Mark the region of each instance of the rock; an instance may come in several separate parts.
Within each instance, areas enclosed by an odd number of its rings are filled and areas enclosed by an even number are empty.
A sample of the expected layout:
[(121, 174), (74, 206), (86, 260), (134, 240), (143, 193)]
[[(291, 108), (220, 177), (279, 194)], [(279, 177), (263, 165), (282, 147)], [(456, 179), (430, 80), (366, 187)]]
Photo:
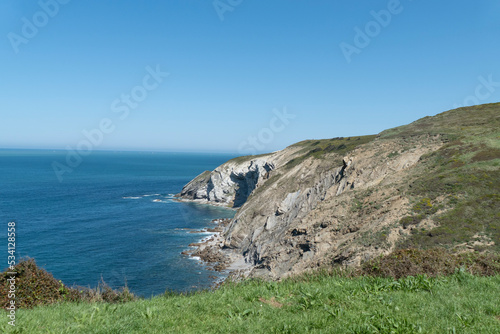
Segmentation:
[(293, 229), (291, 232), (292, 236), (306, 235), (307, 234), (307, 230), (303, 228), (299, 228), (301, 229)]
[(200, 249), (192, 253), (191, 256), (197, 256), (203, 261), (209, 264), (212, 264), (212, 268), (217, 271), (220, 271), (225, 269), (230, 259), (221, 251), (215, 247), (209, 246), (202, 249)]
[(248, 197), (257, 186), (269, 178), (269, 173), (275, 168), (273, 162), (262, 158), (254, 158), (242, 162), (236, 161), (231, 161), (216, 168), (213, 172), (205, 171), (183, 187), (182, 192), (176, 195), (178, 198), (185, 199), (195, 200), (213, 203), (218, 203), (234, 207), (239, 207), (245, 203)]
[(275, 216), (270, 216), (266, 218), (268, 219), (267, 220), (265, 225), (265, 229), (268, 231), (272, 230), (274, 227), (275, 225), (276, 227), (277, 219), (276, 220)]
[(254, 242), (262, 232), (264, 230), (264, 226), (257, 228), (254, 232), (252, 238), (252, 242)]
[(285, 199), (281, 202), (277, 210), (276, 211), (278, 215), (281, 215), (287, 212), (292, 208), (299, 197), (300, 193), (300, 189), (299, 191), (293, 193), (289, 193)]
[[(379, 231), (385, 227), (396, 226), (409, 208), (409, 201), (399, 189), (404, 190), (410, 181), (412, 168), (407, 168), (408, 164), (415, 165), (421, 155), (431, 152), (443, 144), (438, 139), (430, 140), (414, 137), (412, 143), (416, 150), (401, 150), (409, 144), (399, 139), (375, 140), (340, 156), (334, 151), (319, 158), (309, 157), (300, 145), (293, 145), (281, 151), (258, 157), (246, 157), (234, 159), (218, 167), (213, 172), (204, 172), (184, 187), (178, 196), (183, 199), (232, 206), (238, 209), (233, 219), (215, 223), (222, 227), (221, 239), (214, 248), (235, 252), (244, 257), (245, 261), (254, 267), (249, 276), (278, 279), (321, 265), (341, 264), (356, 265), (368, 255), (375, 256), (383, 253), (400, 238), (404, 238), (411, 232), (399, 229), (389, 247), (372, 241), (366, 242), (365, 235), (372, 231)], [(203, 250), (199, 257), (222, 268), (226, 260), (215, 251)], [(383, 203), (384, 212), (366, 206), (370, 203)], [(380, 160), (396, 150), (402, 152), (389, 161)], [(383, 186), (384, 195), (376, 192)], [(300, 163), (291, 163), (296, 159), (300, 159)]]
[(217, 227), (213, 228), (207, 228), (206, 231), (209, 232), (222, 232), (223, 228), (222, 230), (222, 227)]

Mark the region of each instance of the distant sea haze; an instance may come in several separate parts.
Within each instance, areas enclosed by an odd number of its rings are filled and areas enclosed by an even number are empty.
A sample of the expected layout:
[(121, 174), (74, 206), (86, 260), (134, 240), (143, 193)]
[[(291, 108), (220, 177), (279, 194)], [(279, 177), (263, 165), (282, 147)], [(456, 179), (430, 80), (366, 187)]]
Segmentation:
[(211, 170), (235, 156), (220, 154), (156, 153), (146, 152), (94, 152), (76, 169), (60, 182), (55, 175), (51, 165), (53, 161), (64, 159), (65, 151), (23, 150), (0, 150), (0, 236), (6, 241), (8, 222), (16, 222), (16, 250), (18, 259), (23, 256), (32, 257), (44, 268), (66, 284), (95, 287), (101, 279), (115, 288), (127, 285), (132, 292), (145, 297), (160, 294), (168, 290), (182, 291), (207, 288), (222, 275), (208, 270), (201, 262), (180, 254), (191, 244), (209, 235), (191, 232), (214, 226), (211, 220), (218, 218), (228, 218), (234, 215), (233, 210), (205, 205), (172, 201), (172, 195), (179, 192), (186, 183), (205, 170)]

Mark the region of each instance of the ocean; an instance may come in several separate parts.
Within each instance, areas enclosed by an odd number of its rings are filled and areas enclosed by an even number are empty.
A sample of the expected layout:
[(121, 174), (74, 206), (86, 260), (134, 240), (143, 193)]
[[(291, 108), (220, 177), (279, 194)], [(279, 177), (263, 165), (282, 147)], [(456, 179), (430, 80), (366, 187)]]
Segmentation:
[(16, 222), (16, 258), (31, 257), (42, 267), (69, 286), (96, 287), (101, 279), (113, 288), (127, 286), (135, 294), (145, 297), (161, 294), (167, 290), (182, 291), (209, 288), (222, 274), (211, 271), (197, 260), (181, 254), (191, 244), (208, 235), (189, 232), (215, 226), (211, 221), (217, 218), (231, 218), (236, 214), (234, 210), (200, 204), (175, 202), (172, 198), (173, 194), (180, 192), (183, 186), (197, 175), (206, 170), (211, 170), (235, 156), (224, 154), (160, 153), (152, 152), (95, 152), (83, 158), (82, 163), (64, 176), (61, 183), (53, 169), (53, 162), (65, 163), (67, 151), (21, 150), (0, 150), (0, 238), (4, 241), (3, 252), (5, 259), (0, 269), (7, 268), (7, 230), (9, 222)]

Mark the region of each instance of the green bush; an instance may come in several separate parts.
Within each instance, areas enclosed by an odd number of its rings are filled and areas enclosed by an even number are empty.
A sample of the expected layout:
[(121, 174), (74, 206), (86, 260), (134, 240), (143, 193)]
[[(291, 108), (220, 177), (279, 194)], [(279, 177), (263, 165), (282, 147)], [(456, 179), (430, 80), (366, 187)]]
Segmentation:
[(43, 305), (66, 301), (76, 302), (79, 301), (119, 303), (134, 300), (135, 296), (126, 288), (119, 290), (113, 290), (107, 284), (102, 281), (96, 289), (92, 289), (79, 287), (68, 287), (58, 280), (45, 270), (37, 266), (35, 260), (30, 258), (24, 258), (11, 270), (7, 270), (1, 274), (0, 287), (0, 304), (2, 308), (6, 308), (10, 304), (9, 293), (10, 284), (8, 280), (12, 276), (7, 272), (15, 272), (15, 285), (16, 289), (15, 294), (16, 308), (31, 308), (38, 305)]

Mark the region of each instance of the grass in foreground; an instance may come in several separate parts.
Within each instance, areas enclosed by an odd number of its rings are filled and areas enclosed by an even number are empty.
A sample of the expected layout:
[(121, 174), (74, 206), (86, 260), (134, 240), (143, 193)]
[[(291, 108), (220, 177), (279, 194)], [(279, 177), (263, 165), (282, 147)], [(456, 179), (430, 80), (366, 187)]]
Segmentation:
[(366, 277), (348, 278), (324, 273), (304, 276), (279, 282), (264, 282), (252, 280), (237, 284), (227, 284), (217, 290), (200, 292), (189, 295), (167, 294), (147, 300), (138, 300), (122, 304), (94, 303), (63, 303), (23, 310), (18, 310), (15, 329), (8, 325), (6, 320), (0, 323), (0, 331), (8, 333), (497, 333), (500, 329), (500, 276), (480, 277), (473, 276), (462, 270), (448, 277), (432, 278), (425, 276), (408, 277), (399, 279)]

